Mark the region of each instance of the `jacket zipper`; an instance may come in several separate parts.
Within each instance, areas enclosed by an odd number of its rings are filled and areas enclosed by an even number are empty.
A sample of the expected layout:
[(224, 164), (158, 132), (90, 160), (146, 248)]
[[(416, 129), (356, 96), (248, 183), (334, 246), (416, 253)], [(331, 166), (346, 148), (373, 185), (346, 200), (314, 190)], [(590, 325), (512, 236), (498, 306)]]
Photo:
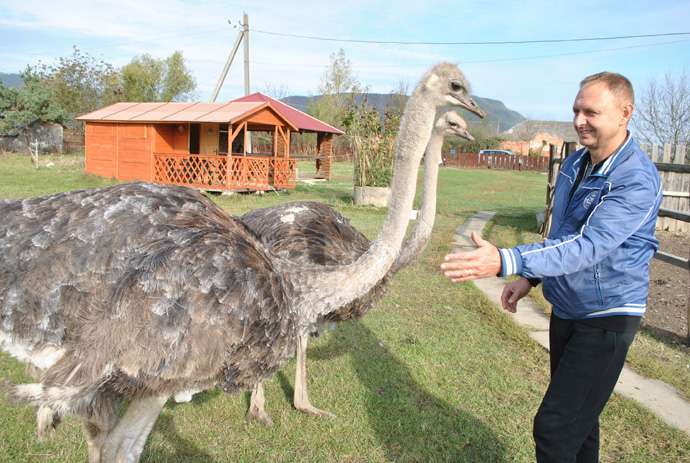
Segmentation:
[(596, 264), (594, 269), (594, 273), (596, 289), (597, 296), (599, 301), (600, 305), (603, 305), (603, 297), (601, 289), (600, 272), (599, 273), (600, 268), (599, 264)]

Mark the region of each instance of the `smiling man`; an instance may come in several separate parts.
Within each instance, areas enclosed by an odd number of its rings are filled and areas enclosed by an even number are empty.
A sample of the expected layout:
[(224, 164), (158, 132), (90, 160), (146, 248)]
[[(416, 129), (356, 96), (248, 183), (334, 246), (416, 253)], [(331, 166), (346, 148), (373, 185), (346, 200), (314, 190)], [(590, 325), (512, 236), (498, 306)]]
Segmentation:
[(624, 365), (626, 356), (645, 310), (649, 283), (649, 261), (659, 247), (654, 232), (662, 195), (660, 180), (655, 166), (634, 141), (626, 128), (634, 110), (634, 92), (628, 79), (616, 73), (604, 72), (583, 79), (573, 105), (574, 125), (583, 148), (564, 160), (555, 185), (550, 234), (547, 241), (500, 250), (473, 233), (478, 250), (447, 255), (441, 267), (454, 283), (497, 275), (522, 275), (520, 279), (505, 286), (502, 296), (503, 307), (510, 312), (516, 312), (518, 301), (541, 281), (546, 299), (552, 304), (550, 331), (551, 381), (534, 420), (537, 462), (563, 462), (592, 463), (599, 461), (599, 417), (613, 390)]

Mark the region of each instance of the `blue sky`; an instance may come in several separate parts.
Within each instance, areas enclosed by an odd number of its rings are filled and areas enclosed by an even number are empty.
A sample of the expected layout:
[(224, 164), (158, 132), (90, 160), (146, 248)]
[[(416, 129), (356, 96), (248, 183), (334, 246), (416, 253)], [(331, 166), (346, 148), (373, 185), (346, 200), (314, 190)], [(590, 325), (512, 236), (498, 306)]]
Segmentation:
[[(0, 0), (0, 71), (13, 74), (39, 62), (54, 64), (58, 58), (72, 56), (73, 47), (118, 67), (147, 52), (160, 60), (180, 49), (197, 81), (201, 102), (209, 100), (240, 29), (234, 28), (247, 12), (249, 19), (250, 74), (251, 90), (268, 93), (270, 87), (285, 87), (290, 95), (312, 95), (318, 93), (319, 82), (332, 54), (343, 48), (360, 82), (373, 92), (388, 93), (404, 82), (412, 89), (426, 69), (441, 60), (458, 62), (470, 81), (475, 95), (500, 100), (529, 119), (570, 121), (572, 104), (581, 78), (602, 71), (616, 71), (630, 78), (638, 92), (651, 78), (690, 70), (690, 1), (631, 1), (582, 0), (578, 2), (473, 0), (443, 1), (364, 1), (330, 2), (307, 0), (302, 2), (189, 0), (143, 0), (93, 1)], [(244, 95), (243, 52), (240, 48), (217, 101), (229, 100)], [(682, 35), (552, 43), (489, 44), (485, 42), (521, 42), (653, 35), (686, 32)], [(413, 44), (371, 42), (418, 42)]]

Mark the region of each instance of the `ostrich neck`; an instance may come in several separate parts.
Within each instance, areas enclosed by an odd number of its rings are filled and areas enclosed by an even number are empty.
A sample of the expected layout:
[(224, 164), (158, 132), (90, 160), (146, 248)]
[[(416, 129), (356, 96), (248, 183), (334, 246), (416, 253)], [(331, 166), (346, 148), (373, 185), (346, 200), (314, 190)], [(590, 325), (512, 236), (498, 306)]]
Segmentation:
[(315, 322), (320, 316), (346, 304), (369, 292), (387, 273), (397, 256), (404, 238), (412, 209), (416, 186), (418, 168), (432, 131), (436, 109), (434, 105), (429, 103), (423, 91), (416, 90), (410, 98), (400, 125), (388, 213), (382, 230), (367, 252), (351, 264), (331, 267), (298, 265), (283, 259), (277, 259), (275, 268), (283, 274), (296, 307), (304, 323)]
[(398, 257), (390, 269), (394, 274), (408, 265), (421, 254), (429, 241), (435, 220), (437, 184), (439, 169), (440, 154), (444, 139), (444, 134), (434, 131), (428, 144), (425, 157), (421, 207), (417, 221), (411, 234), (402, 244)]

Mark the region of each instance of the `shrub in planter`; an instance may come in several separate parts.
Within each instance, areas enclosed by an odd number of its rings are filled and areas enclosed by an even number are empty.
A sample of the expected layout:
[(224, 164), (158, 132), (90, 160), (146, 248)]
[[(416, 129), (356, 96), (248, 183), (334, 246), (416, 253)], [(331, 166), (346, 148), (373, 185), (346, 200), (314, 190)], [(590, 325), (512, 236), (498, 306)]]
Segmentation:
[(377, 110), (364, 102), (360, 105), (350, 107), (343, 121), (354, 155), (354, 186), (390, 187), (393, 173), (396, 136), (401, 117), (388, 110), (382, 120)]

